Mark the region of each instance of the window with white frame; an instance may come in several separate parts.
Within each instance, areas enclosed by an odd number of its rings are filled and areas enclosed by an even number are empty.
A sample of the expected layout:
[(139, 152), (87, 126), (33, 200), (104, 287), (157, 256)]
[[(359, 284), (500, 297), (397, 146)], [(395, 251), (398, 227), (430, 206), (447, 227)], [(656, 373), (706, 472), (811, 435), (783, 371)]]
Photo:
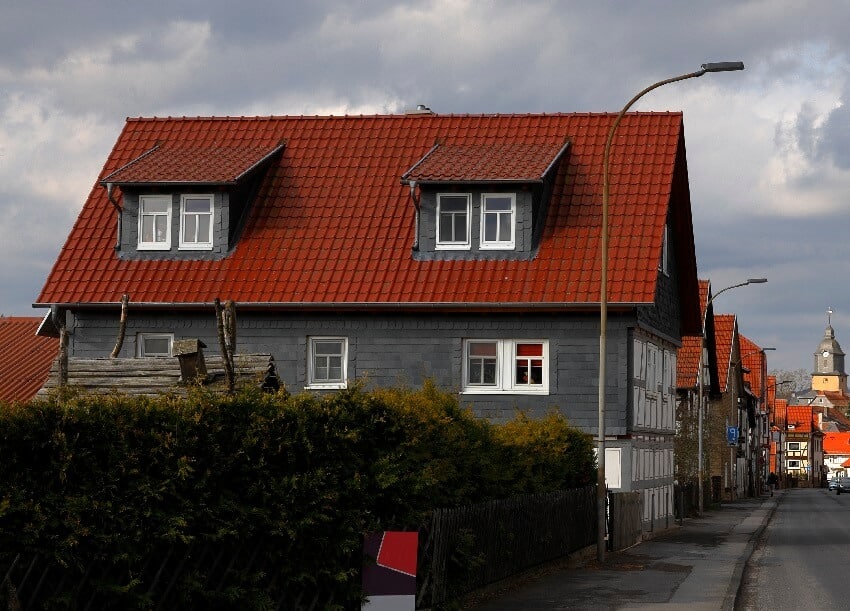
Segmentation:
[(139, 200), (138, 250), (168, 250), (171, 246), (171, 224), (172, 204), (170, 195), (163, 196), (159, 195), (141, 195)]
[(444, 250), (455, 249), (470, 249), (470, 206), (471, 196), (467, 194), (437, 194), (437, 237), (436, 248)]
[(668, 262), (669, 256), (669, 230), (667, 225), (665, 224), (663, 232), (662, 249), (661, 256), (658, 268), (664, 275), (669, 275), (669, 266)]
[(163, 333), (139, 333), (137, 336), (137, 356), (142, 357), (168, 357), (172, 356), (172, 347), (174, 339), (173, 334)]
[(800, 442), (788, 442), (788, 450), (791, 451), (800, 451)]
[(181, 195), (181, 204), (180, 235), (179, 245), (181, 249), (208, 250), (212, 248), (213, 204), (213, 195)]
[(548, 340), (501, 340), (471, 339), (464, 341), (463, 390), (467, 393), (481, 393), (548, 394), (549, 385), (548, 372), (549, 351)]
[(511, 193), (487, 193), (482, 195), (481, 234), (481, 240), (480, 245), (481, 249), (514, 249), (515, 242), (516, 196)]
[(347, 373), (347, 359), (348, 345), (347, 338), (341, 337), (312, 337), (309, 342), (308, 385), (312, 388), (332, 388), (337, 389), (346, 387)]
[(789, 470), (799, 470), (801, 467), (801, 461), (797, 460), (788, 460), (787, 462), (787, 466)]

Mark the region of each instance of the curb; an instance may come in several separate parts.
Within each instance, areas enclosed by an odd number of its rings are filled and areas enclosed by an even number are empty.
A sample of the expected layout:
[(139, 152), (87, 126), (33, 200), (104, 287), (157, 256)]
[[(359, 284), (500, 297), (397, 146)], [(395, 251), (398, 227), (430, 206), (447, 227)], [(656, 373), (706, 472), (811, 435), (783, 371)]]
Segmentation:
[(778, 505), (779, 501), (784, 495), (784, 490), (781, 495), (776, 495), (776, 500), (772, 502), (768, 501), (770, 505), (766, 514), (759, 526), (750, 537), (747, 543), (744, 554), (740, 557), (736, 563), (729, 586), (723, 600), (722, 610), (728, 611), (733, 611), (742, 592), (744, 571), (752, 556), (758, 543), (774, 514)]

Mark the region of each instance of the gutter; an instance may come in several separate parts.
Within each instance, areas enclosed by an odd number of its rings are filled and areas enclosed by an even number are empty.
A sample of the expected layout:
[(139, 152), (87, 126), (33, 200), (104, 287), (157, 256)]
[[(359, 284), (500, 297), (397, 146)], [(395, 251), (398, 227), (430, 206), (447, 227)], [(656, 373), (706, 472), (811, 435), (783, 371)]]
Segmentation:
[[(585, 311), (592, 313), (598, 312), (599, 303), (549, 302), (463, 302), (347, 302), (339, 303), (317, 302), (237, 302), (240, 309), (267, 310), (360, 310), (368, 309), (385, 310), (471, 311), (493, 310), (514, 311), (523, 311), (527, 310), (560, 312), (564, 310)], [(158, 309), (176, 309), (185, 310), (214, 308), (214, 301), (189, 303), (185, 302), (163, 302), (135, 303), (135, 308)], [(120, 305), (120, 302), (68, 302), (51, 304), (43, 303), (32, 303), (33, 308), (56, 307), (75, 309), (113, 308)], [(625, 310), (647, 305), (647, 303), (621, 302), (608, 304), (614, 309)]]

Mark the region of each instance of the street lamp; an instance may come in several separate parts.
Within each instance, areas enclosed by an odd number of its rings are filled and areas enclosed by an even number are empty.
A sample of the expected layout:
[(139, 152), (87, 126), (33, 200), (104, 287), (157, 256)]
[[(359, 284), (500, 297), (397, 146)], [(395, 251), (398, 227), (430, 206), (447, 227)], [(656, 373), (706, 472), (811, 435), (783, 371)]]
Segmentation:
[(609, 168), (610, 151), (615, 132), (623, 117), (630, 107), (645, 94), (661, 86), (683, 80), (700, 77), (707, 73), (744, 70), (744, 63), (740, 62), (723, 62), (702, 64), (700, 70), (656, 82), (638, 93), (624, 106), (616, 118), (609, 131), (604, 150), (603, 165), (603, 190), (600, 261), (601, 270), (600, 291), (600, 339), (598, 389), (598, 460), (597, 487), (597, 557), (599, 561), (604, 561), (605, 549), (607, 492), (605, 482), (605, 362), (607, 346), (607, 300), (608, 234)]
[(699, 514), (702, 515), (704, 510), (703, 485), (704, 473), (703, 444), (703, 431), (704, 409), (703, 401), (704, 375), (703, 369), (704, 362), (706, 322), (709, 309), (714, 300), (723, 293), (733, 289), (751, 284), (767, 283), (767, 278), (751, 278), (743, 282), (726, 287), (708, 299), (702, 317), (700, 340), (700, 351), (698, 371), (698, 490), (698, 506)]

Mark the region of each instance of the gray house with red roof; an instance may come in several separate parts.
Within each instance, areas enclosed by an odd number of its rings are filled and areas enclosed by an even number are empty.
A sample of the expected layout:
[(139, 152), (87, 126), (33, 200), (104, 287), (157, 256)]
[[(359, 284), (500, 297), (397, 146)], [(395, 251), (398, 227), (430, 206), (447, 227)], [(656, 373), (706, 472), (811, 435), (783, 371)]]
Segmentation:
[[(122, 294), (130, 296), (122, 358), (168, 358), (177, 339), (199, 338), (213, 354), (218, 345), (213, 303), (217, 298), (237, 303), (237, 352), (272, 354), (280, 377), (290, 390), (329, 391), (362, 379), (373, 385), (420, 384), (428, 378), (455, 392), (483, 418), (510, 419), (517, 408), (539, 416), (556, 409), (590, 434), (597, 429), (602, 161), (605, 140), (614, 114), (441, 115), (421, 113), (381, 116), (128, 119), (34, 306), (52, 308), (48, 326), (64, 334), (69, 359), (107, 357), (116, 342)], [(612, 148), (611, 169), (606, 430), (610, 487), (659, 493), (657, 507), (672, 483), (676, 356), (683, 334), (699, 333), (699, 303), (683, 125), (681, 113), (631, 113), (622, 121)]]

